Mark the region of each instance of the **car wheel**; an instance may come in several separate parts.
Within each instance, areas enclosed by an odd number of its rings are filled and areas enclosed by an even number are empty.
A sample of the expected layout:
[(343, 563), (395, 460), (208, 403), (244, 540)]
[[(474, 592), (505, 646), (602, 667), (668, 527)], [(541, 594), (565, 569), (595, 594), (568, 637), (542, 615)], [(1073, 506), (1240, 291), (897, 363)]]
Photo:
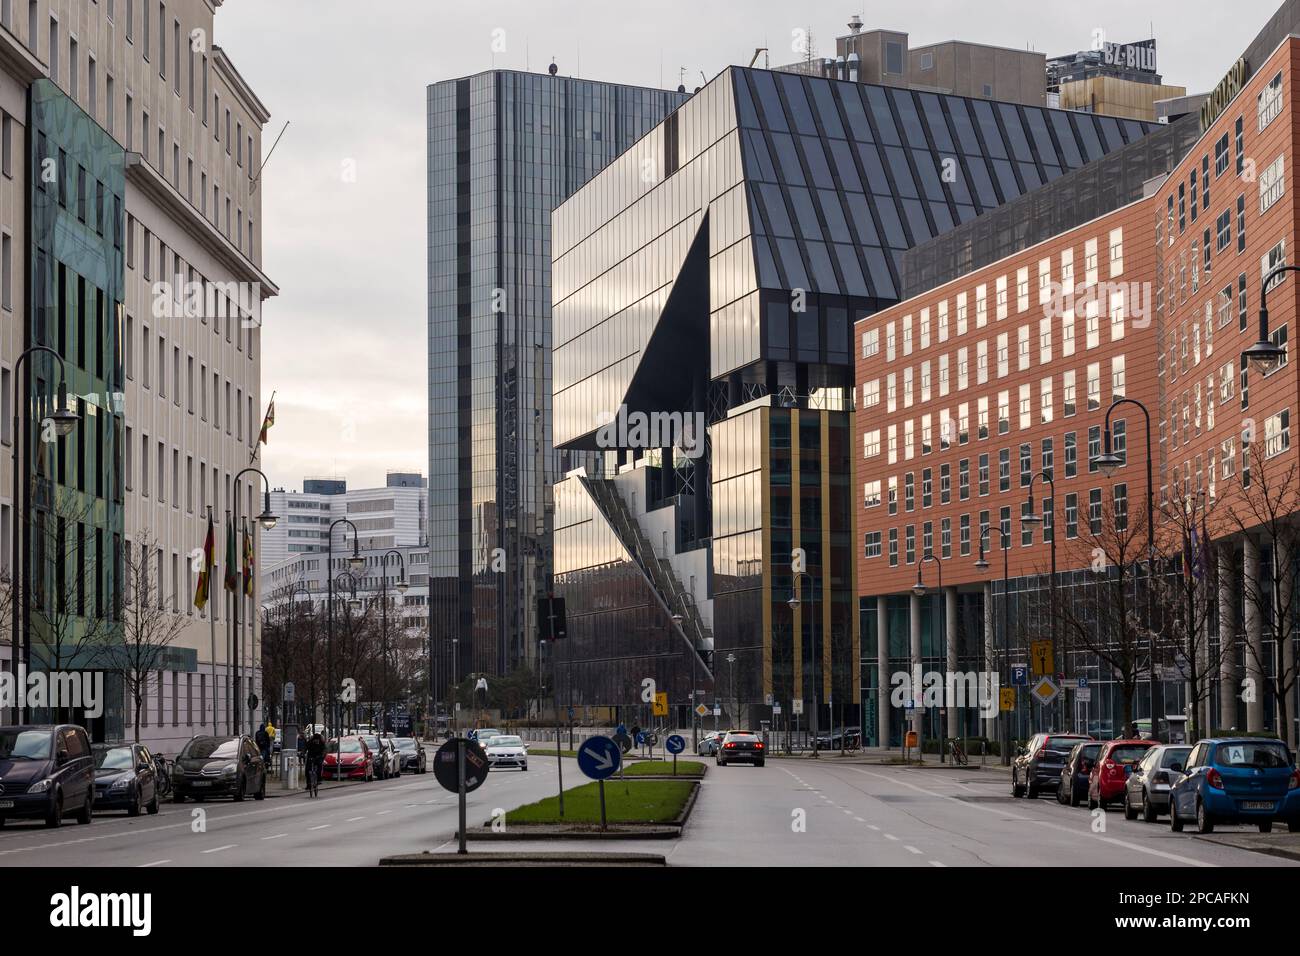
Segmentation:
[(132, 803), (128, 808), (128, 815), (132, 817), (138, 817), (142, 812), (142, 804), (140, 791), (138, 789)]
[(147, 813), (151, 815), (156, 815), (159, 811), (159, 798), (156, 790), (150, 802), (146, 806)]
[(521, 766), (521, 770), (525, 772), (529, 771), (528, 770), (528, 767), (526, 763)]
[(1017, 782), (1017, 776), (1013, 768), (1012, 783), (1012, 798), (1020, 798), (1024, 796), (1024, 789)]
[(1064, 781), (1058, 783), (1056, 795), (1058, 804), (1065, 805), (1067, 801), (1065, 796)]
[(1203, 801), (1198, 800), (1196, 810), (1197, 832), (1203, 834), (1208, 834), (1213, 832), (1214, 828), (1214, 821), (1212, 817), (1205, 807)]
[[(1288, 831), (1292, 833), (1300, 833), (1300, 820), (1290, 820), (1288, 823)], [(0, 818), (0, 827), (3, 827), (3, 818)]]
[(63, 808), (63, 802), (61, 793), (55, 794), (54, 803), (50, 812), (46, 814), (45, 825), (48, 828), (57, 828), (62, 824)]
[(88, 825), (92, 822), (93, 816), (93, 791), (87, 793), (85, 800), (81, 808), (78, 812), (76, 819), (79, 825)]
[(6, 818), (1, 816), (0, 817), (0, 829), (4, 829), (6, 822)]
[(1098, 801), (1094, 799), (1092, 795), (1091, 790), (1089, 790), (1088, 799), (1088, 807), (1089, 811), (1093, 811), (1097, 809), (1098, 805)]
[(1125, 819), (1131, 821), (1137, 819), (1137, 813), (1136, 809), (1132, 807), (1130, 796), (1126, 788), (1123, 800), (1123, 810)]
[(757, 767), (762, 767), (766, 764), (764, 760), (759, 760), (755, 763)]
[(1170, 805), (1170, 824), (1172, 832), (1182, 832), (1184, 825), (1181, 819), (1178, 817), (1176, 805), (1171, 794)]
[(1144, 822), (1151, 823), (1157, 822), (1158, 812), (1150, 802), (1148, 794), (1144, 791), (1142, 800), (1141, 811), (1141, 816)]
[(1068, 805), (1072, 807), (1078, 807), (1082, 801), (1077, 793), (1077, 789), (1072, 782), (1070, 785), (1070, 790), (1068, 802)]
[(1026, 786), (1025, 795), (1027, 799), (1036, 799), (1038, 795), (1038, 789), (1036, 785), (1027, 782)]
[(233, 800), (236, 802), (241, 802), (245, 799), (246, 779), (241, 777), (238, 782), (237, 788), (233, 795)]
[(178, 792), (173, 792), (171, 799), (171, 802), (175, 804), (183, 804), (187, 798), (184, 795)]
[(1273, 826), (1272, 821), (1259, 822), (1258, 826), (1259, 832), (1267, 834), (1272, 832)]
[(266, 777), (264, 773), (260, 788), (254, 795), (255, 800), (264, 800), (266, 796)]

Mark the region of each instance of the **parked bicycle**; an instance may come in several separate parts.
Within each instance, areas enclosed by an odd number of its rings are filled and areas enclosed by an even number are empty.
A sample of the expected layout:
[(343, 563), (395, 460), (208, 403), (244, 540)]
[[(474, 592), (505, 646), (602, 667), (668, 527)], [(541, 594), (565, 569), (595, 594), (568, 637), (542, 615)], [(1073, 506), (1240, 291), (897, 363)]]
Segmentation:
[(968, 756), (957, 739), (953, 738), (949, 740), (949, 752), (954, 764), (963, 766), (968, 765), (969, 761)]
[(163, 798), (168, 797), (172, 791), (171, 768), (165, 756), (154, 754), (155, 772), (155, 785), (158, 797)]

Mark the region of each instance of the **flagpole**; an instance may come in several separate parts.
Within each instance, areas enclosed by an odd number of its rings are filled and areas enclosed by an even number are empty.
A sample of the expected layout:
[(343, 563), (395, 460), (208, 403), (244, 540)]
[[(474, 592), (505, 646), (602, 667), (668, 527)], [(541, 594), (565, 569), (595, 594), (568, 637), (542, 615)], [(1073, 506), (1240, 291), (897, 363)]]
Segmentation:
[[(212, 732), (215, 737), (218, 733), (218, 686), (216, 644), (215, 613), (210, 599), (212, 567), (205, 567), (207, 577), (207, 594), (205, 598), (205, 603), (210, 625), (210, 656), (212, 676)], [(208, 504), (207, 508), (210, 532), (212, 529), (212, 506)], [(213, 542), (213, 550), (215, 553), (215, 536)], [(205, 551), (207, 541), (205, 536)], [(205, 552), (205, 566), (207, 557)]]
[[(237, 706), (237, 691), (233, 666), (233, 658), (234, 654), (232, 624), (233, 606), (230, 602), (230, 590), (225, 584), (230, 570), (225, 566), (229, 563), (229, 548), (227, 545), (223, 569), (222, 588), (223, 600), (227, 600), (226, 631), (226, 644), (227, 656), (226, 665), (227, 687), (227, 704), (228, 708), (227, 723), (228, 733), (233, 735), (235, 731), (234, 723)], [(229, 541), (231, 515), (230, 508), (226, 508), (225, 529)]]
[[(247, 518), (243, 516), (240, 520), (241, 527), (237, 530), (237, 540), (240, 551), (240, 562), (241, 568), (236, 595), (241, 610), (240, 627), (240, 657), (241, 669), (247, 660), (247, 672), (249, 679), (249, 695), (255, 694), (251, 641), (247, 649), (245, 645), (248, 635), (247, 619), (249, 615), (244, 605), (245, 594), (244, 567), (246, 563), (245, 548), (245, 541), (247, 537)], [(249, 707), (249, 727), (251, 732), (254, 719), (253, 708)]]

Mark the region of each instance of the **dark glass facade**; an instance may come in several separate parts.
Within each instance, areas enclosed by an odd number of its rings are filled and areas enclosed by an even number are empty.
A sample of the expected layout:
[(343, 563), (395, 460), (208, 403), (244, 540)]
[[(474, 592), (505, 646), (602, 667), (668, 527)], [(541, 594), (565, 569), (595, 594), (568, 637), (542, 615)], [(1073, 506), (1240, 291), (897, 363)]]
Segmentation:
[[(860, 626), (853, 573), (850, 415), (853, 398), (852, 323), (901, 299), (903, 253), (1146, 136), (1148, 125), (1109, 118), (760, 70), (729, 68), (555, 211), (553, 242), (555, 447), (601, 454), (557, 488), (557, 530), (576, 527), (563, 509), (576, 498), (560, 491), (572, 482), (629, 485), (621, 476), (640, 469), (651, 494), (594, 512), (626, 546), (666, 523), (675, 529), (638, 560), (638, 547), (626, 547), (631, 563), (669, 570), (645, 575), (665, 606), (687, 617), (697, 606), (703, 631), (689, 633), (712, 677), (711, 692), (734, 720), (754, 724), (774, 716), (782, 727), (798, 706), (805, 726), (858, 722)], [(702, 454), (684, 461), (681, 446), (611, 442), (600, 423), (622, 405), (628, 412), (702, 414), (709, 430)], [(567, 595), (570, 623), (596, 611), (580, 586), (591, 559), (556, 531), (556, 591)], [(627, 634), (593, 623), (580, 650), (590, 684), (576, 691), (590, 701), (612, 685), (596, 680), (597, 660), (618, 668)], [(683, 575), (698, 551), (711, 569), (704, 587), (689, 586)], [(806, 561), (806, 576), (790, 571), (795, 548)], [(636, 701), (615, 697), (597, 702), (619, 707)]]
[[(28, 256), (29, 305), (24, 346), (52, 348), (64, 361), (69, 405), (74, 405), (81, 419), (69, 436), (55, 439), (44, 421), (52, 410), (60, 379), (57, 361), (47, 352), (33, 352), (24, 363), (23, 454), (27, 465), (19, 491), (27, 502), (16, 513), (33, 515), (21, 530), (27, 559), (22, 563), (31, 600), (22, 602), (32, 636), (32, 668), (92, 669), (104, 645), (121, 641), (121, 586), (123, 539), (122, 352), (124, 149), (51, 82), (38, 79), (29, 92)], [(110, 711), (107, 719), (121, 721), (120, 711)]]
[(505, 673), (531, 657), (535, 638), (535, 599), (548, 585), (553, 507), (550, 488), (558, 467), (551, 440), (551, 211), (686, 98), (679, 94), (557, 76), (495, 71), (428, 87), (428, 282), (430, 623), (435, 665), (435, 695), (442, 695), (454, 659), (462, 672)]

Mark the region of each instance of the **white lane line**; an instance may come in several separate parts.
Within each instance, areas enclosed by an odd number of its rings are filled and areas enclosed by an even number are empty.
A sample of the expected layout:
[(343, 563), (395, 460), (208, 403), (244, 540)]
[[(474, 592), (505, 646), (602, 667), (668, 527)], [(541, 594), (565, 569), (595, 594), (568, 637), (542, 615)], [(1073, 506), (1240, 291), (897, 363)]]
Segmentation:
[(380, 816), (388, 814), (393, 812), (391, 809), (387, 810), (380, 811), (375, 814), (376, 816)]
[(893, 841), (897, 842), (899, 838), (891, 834), (886, 833), (884, 835), (887, 840)]
[(854, 819), (855, 821), (861, 823), (865, 823), (864, 819), (859, 816), (854, 815)]
[(204, 854), (209, 854), (223, 851), (228, 849), (235, 848), (238, 844), (229, 844), (201, 851)]
[(871, 824), (867, 824), (869, 828), (874, 831), (878, 832), (880, 831), (880, 827)]
[(261, 840), (264, 841), (274, 840), (288, 836), (288, 833), (279, 833), (273, 835), (262, 837)]
[(928, 861), (931, 866), (941, 868), (946, 868), (945, 864), (939, 861), (935, 860)]
[(365, 815), (357, 816), (355, 817), (349, 818), (344, 822), (354, 822), (365, 819)]
[(330, 823), (320, 825), (309, 827), (309, 830), (313, 831), (331, 827)]
[(909, 845), (905, 845), (905, 849), (912, 853), (916, 855), (923, 855), (921, 850), (913, 846)]
[(1087, 832), (1042, 820), (1023, 816), (1006, 810), (968, 802), (886, 775), (864, 770), (856, 767), (846, 769), (880, 779), (895, 785), (907, 787), (921, 793), (971, 808), (1022, 822), (1029, 822), (1075, 836), (1083, 836), (1091, 839), (1191, 866), (1206, 868), (1217, 868), (1218, 864), (1199, 860), (1159, 850), (1129, 841)]
[(168, 859), (163, 859), (140, 865), (139, 868), (147, 868), (166, 864), (172, 861)]

